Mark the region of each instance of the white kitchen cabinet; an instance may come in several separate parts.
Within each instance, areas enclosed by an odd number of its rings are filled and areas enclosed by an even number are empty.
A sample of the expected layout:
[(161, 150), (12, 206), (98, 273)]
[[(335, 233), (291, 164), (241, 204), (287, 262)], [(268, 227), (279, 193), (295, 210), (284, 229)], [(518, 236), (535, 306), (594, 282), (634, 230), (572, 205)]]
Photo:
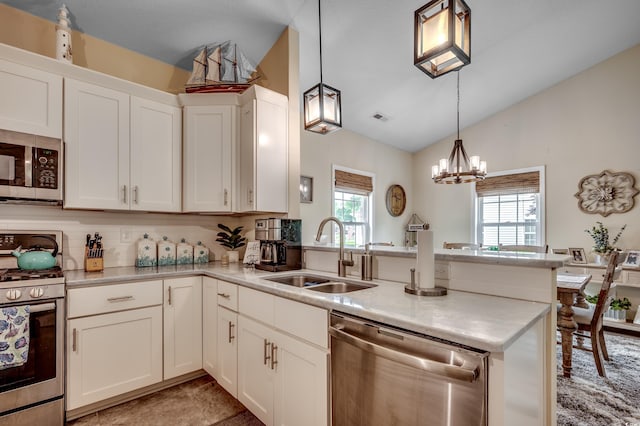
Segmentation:
[(146, 282), (127, 283), (96, 287), (69, 289), (68, 294), (67, 349), (67, 383), (66, 398), (67, 410), (71, 410), (162, 381), (162, 303), (161, 281), (155, 280)]
[(0, 122), (0, 128), (20, 132), (45, 136), (62, 139), (62, 77), (51, 73), (0, 59)]
[(203, 369), (214, 378), (218, 376), (217, 367), (217, 339), (218, 327), (217, 323), (218, 317), (218, 301), (217, 291), (218, 287), (216, 279), (205, 276), (201, 278), (203, 281), (202, 310), (202, 329), (203, 361)]
[(72, 79), (65, 79), (64, 118), (65, 142), (65, 208), (156, 211), (177, 212), (181, 210), (181, 117), (179, 108), (131, 96), (123, 92)]
[[(238, 399), (257, 417), (267, 425), (326, 425), (328, 421), (328, 379), (327, 314), (325, 310), (246, 288), (241, 286), (239, 294), (238, 341)], [(323, 330), (321, 338), (317, 329)]]
[(238, 147), (237, 188), (237, 196), (236, 211), (241, 212), (261, 211), (266, 212), (288, 212), (288, 104), (287, 97), (259, 86), (254, 85), (241, 96), (240, 119), (240, 131)]
[(202, 276), (164, 280), (164, 380), (198, 370), (202, 368)]
[(199, 106), (184, 106), (184, 201), (183, 212), (232, 212), (232, 176), (236, 130), (236, 107), (232, 105), (219, 105)]
[(237, 386), (238, 352), (237, 331), (238, 314), (220, 305), (218, 307), (218, 331), (217, 335), (218, 355), (218, 374), (216, 379), (221, 386), (234, 397), (238, 397)]

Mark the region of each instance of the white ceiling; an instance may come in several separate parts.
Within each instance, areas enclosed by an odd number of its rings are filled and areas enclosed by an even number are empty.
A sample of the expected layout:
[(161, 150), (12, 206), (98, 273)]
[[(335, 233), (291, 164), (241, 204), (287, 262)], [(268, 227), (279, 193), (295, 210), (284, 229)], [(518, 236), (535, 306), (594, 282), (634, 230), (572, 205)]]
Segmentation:
[[(640, 0), (467, 0), (472, 12), (472, 63), (461, 71), (461, 129), (565, 79), (623, 50), (640, 43)], [(322, 0), (323, 82), (341, 90), (343, 98), (343, 127), (389, 145), (414, 152), (455, 132), (456, 120), (455, 72), (433, 80), (413, 66), (413, 12), (428, 0)], [(188, 70), (198, 46), (232, 39), (257, 64), (288, 24), (300, 33), (300, 93), (319, 82), (318, 21), (318, 0), (65, 0), (75, 29)], [(6, 4), (53, 21), (63, 0), (1, 0)], [(383, 122), (371, 118), (377, 112), (389, 119)]]

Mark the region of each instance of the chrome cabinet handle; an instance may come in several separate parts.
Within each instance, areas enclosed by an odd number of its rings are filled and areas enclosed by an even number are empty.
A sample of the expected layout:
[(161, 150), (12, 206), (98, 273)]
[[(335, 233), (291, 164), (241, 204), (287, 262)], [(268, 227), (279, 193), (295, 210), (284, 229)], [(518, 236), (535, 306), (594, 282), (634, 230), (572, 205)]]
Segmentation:
[(271, 359), (271, 357), (272, 356), (268, 355), (268, 351), (267, 348), (271, 346), (271, 342), (270, 344), (267, 339), (264, 339), (264, 349), (263, 353), (264, 361), (264, 365), (267, 365), (267, 361)]
[(123, 203), (126, 204), (127, 204), (127, 185), (123, 185), (122, 189), (123, 195)]
[(274, 370), (278, 362), (277, 359), (277, 349), (278, 349), (277, 345), (276, 345), (272, 343), (271, 346), (271, 369)]
[(121, 302), (132, 300), (135, 298), (132, 296), (121, 296), (123, 297), (118, 297), (108, 298), (107, 301), (112, 303)]
[(226, 299), (230, 299), (230, 295), (225, 293), (218, 293), (218, 296), (220, 296)]
[(253, 191), (254, 190), (250, 189), (248, 191), (248, 203), (251, 204), (253, 203)]
[(172, 291), (171, 291), (172, 289), (170, 285), (168, 288), (168, 304), (170, 307), (172, 303), (172, 299), (171, 295), (172, 297)]
[(136, 204), (138, 204), (138, 186), (136, 185), (134, 186), (133, 187), (133, 202)]
[(73, 352), (77, 352), (77, 331), (75, 327), (72, 332), (72, 350)]
[(230, 320), (228, 323), (228, 335), (229, 335), (228, 339), (228, 343), (232, 343), (232, 341), (235, 337), (232, 333), (235, 326)]
[(226, 206), (228, 203), (228, 191), (226, 188), (224, 191), (224, 205)]

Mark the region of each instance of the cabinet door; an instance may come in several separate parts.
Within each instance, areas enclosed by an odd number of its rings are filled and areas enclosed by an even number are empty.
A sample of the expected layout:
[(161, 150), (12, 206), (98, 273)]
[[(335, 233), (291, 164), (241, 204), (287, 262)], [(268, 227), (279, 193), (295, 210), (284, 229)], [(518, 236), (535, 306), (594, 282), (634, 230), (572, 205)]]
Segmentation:
[(183, 184), (184, 200), (183, 211), (188, 212), (232, 212), (232, 164), (234, 160), (233, 150), (235, 135), (235, 106), (185, 106), (184, 111), (184, 180)]
[(237, 210), (242, 211), (287, 212), (288, 206), (288, 113), (286, 104), (282, 105), (255, 98), (242, 106), (240, 114), (240, 137), (238, 178), (239, 182)]
[(62, 77), (47, 72), (6, 61), (0, 59), (0, 122), (0, 128), (20, 132), (45, 136), (62, 139)]
[(273, 340), (272, 335), (272, 330), (254, 321), (243, 316), (238, 317), (238, 400), (266, 425), (273, 425), (274, 374), (276, 366), (271, 360)]
[(165, 297), (164, 302), (164, 380), (197, 370), (202, 368), (202, 276), (164, 280)]
[(238, 316), (235, 312), (229, 310), (221, 306), (218, 306), (218, 331), (217, 335), (218, 341), (218, 377), (215, 378), (221, 386), (234, 397), (237, 398), (237, 370), (238, 362), (237, 357), (238, 353), (237, 332), (236, 328)]
[(67, 411), (146, 386), (160, 382), (162, 378), (162, 306), (156, 306), (69, 320), (67, 324), (67, 389), (66, 393)]
[(217, 323), (218, 310), (217, 299), (218, 299), (217, 292), (217, 280), (206, 276), (202, 278), (203, 280), (203, 295), (202, 299), (203, 311), (203, 332), (202, 336), (203, 352), (203, 369), (216, 379), (218, 377), (217, 366), (217, 334), (218, 330)]
[(71, 79), (65, 79), (65, 114), (64, 121), (65, 143), (65, 188), (64, 207), (69, 208), (112, 209), (129, 210), (129, 95), (116, 91)]
[(277, 345), (276, 357), (277, 365), (274, 398), (274, 405), (275, 425), (280, 426), (309, 425), (326, 426), (328, 422), (328, 351), (302, 342), (279, 332), (274, 339)]
[(131, 97), (131, 139), (130, 160), (131, 210), (181, 212), (181, 146), (181, 112), (179, 108), (135, 97)]

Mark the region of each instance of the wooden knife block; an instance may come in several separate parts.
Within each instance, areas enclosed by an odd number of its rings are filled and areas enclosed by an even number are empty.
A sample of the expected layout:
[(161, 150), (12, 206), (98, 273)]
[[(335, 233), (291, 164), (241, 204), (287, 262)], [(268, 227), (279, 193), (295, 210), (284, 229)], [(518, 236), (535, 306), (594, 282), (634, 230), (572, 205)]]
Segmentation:
[(102, 257), (88, 257), (88, 247), (85, 251), (85, 257), (84, 261), (85, 271), (90, 272), (103, 271), (104, 267), (104, 261)]

